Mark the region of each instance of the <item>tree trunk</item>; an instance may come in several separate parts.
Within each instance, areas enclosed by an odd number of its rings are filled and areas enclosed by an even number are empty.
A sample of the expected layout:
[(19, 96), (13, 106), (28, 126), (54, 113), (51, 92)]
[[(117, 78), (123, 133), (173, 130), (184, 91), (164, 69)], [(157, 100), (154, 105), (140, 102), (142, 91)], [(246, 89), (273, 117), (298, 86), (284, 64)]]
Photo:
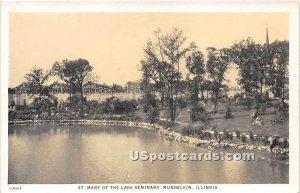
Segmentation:
[(174, 116), (172, 121), (175, 122), (176, 118), (177, 104), (177, 94), (173, 105), (174, 113), (173, 111), (173, 116)]
[(260, 83), (260, 93), (263, 93), (263, 80), (261, 78)]
[(170, 115), (171, 121), (175, 121), (174, 116), (174, 101), (173, 97), (170, 97)]
[(164, 95), (165, 94), (161, 93), (161, 108), (164, 109)]
[(83, 97), (84, 99), (83, 94), (83, 85), (80, 85), (80, 89), (81, 101), (81, 117), (83, 117), (83, 110), (84, 104)]
[(216, 94), (214, 102), (214, 112), (216, 115), (217, 111), (218, 99), (219, 91), (217, 91)]
[(72, 94), (70, 90), (69, 96), (70, 100), (70, 105), (72, 101)]

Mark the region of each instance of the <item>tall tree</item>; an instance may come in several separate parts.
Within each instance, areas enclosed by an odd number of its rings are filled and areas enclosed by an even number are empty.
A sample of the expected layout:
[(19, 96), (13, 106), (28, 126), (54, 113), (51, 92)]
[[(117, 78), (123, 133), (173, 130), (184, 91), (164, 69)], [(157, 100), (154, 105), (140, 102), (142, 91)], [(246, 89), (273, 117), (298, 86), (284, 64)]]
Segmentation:
[(43, 69), (37, 67), (33, 67), (33, 68), (29, 74), (28, 72), (25, 76), (26, 81), (27, 79), (27, 85), (29, 86), (30, 90), (30, 94), (32, 95), (36, 95), (40, 98), (45, 94), (44, 90), (45, 88), (44, 84), (48, 79), (50, 75), (48, 72), (44, 72)]
[(208, 49), (207, 47), (208, 54), (208, 58), (207, 62), (206, 67), (208, 74), (211, 79), (211, 90), (213, 94), (212, 99), (214, 103), (214, 113), (217, 113), (217, 108), (219, 95), (222, 87), (223, 87), (223, 82), (225, 78), (224, 76), (230, 62), (229, 51), (228, 49), (224, 49), (218, 50), (216, 48), (210, 47)]
[(285, 96), (285, 87), (288, 83), (288, 74), (289, 52), (289, 42), (287, 41), (276, 41), (272, 43), (271, 43), (269, 47), (270, 52), (269, 50), (270, 59), (267, 74), (267, 84), (272, 92), (274, 96), (284, 98)]
[(265, 50), (263, 46), (254, 42), (251, 38), (235, 43), (231, 48), (230, 57), (232, 62), (238, 65), (239, 71), (239, 82), (244, 90), (246, 96), (253, 93), (253, 91), (259, 90), (262, 94), (263, 89), (263, 85), (265, 81), (265, 76), (267, 61), (267, 57)]
[(84, 90), (83, 86), (93, 68), (92, 67), (89, 63), (89, 61), (85, 59), (81, 59), (71, 60), (63, 60), (61, 64), (60, 64), (56, 62), (53, 67), (54, 72), (56, 72), (60, 77), (60, 78), (68, 84), (70, 89), (70, 92), (76, 92), (76, 88), (80, 94), (81, 111), (81, 115), (83, 115), (84, 101)]
[(171, 33), (162, 34), (160, 30), (155, 31), (155, 41), (149, 40), (147, 42), (146, 48), (144, 49), (145, 57), (142, 61), (142, 69), (144, 73), (148, 72), (148, 80), (154, 84), (156, 89), (160, 94), (162, 100), (166, 97), (168, 104), (170, 115), (171, 121), (175, 121), (176, 115), (177, 98), (179, 91), (179, 83), (181, 76), (179, 65), (181, 60), (184, 56), (184, 55), (190, 48), (184, 48), (183, 46), (186, 40), (181, 30), (174, 28)]
[[(68, 88), (69, 96), (70, 101), (72, 98), (72, 94), (76, 93), (76, 89), (74, 77), (72, 73), (71, 62), (73, 61), (65, 60), (61, 61), (63, 62), (58, 62), (58, 61), (53, 64), (52, 69), (51, 71), (52, 75), (58, 76), (61, 80), (65, 82)], [(71, 100), (70, 102), (72, 102)]]
[(48, 111), (49, 115), (50, 113), (50, 107), (56, 104), (57, 100), (51, 93), (50, 87), (45, 85), (45, 84), (49, 78), (50, 74), (49, 72), (44, 72), (42, 68), (35, 67), (30, 71), (32, 72), (25, 74), (25, 79), (27, 80), (27, 84), (29, 87), (29, 93), (30, 97), (34, 97), (33, 104), (33, 105), (37, 111), (38, 117), (42, 111)]
[[(190, 89), (191, 95), (191, 99), (194, 104), (197, 104), (199, 100), (199, 93), (200, 89), (202, 91), (204, 90), (204, 86), (205, 80), (204, 81), (205, 68), (204, 57), (202, 53), (198, 50), (193, 49), (186, 58), (186, 66), (188, 70), (187, 79), (188, 84)], [(203, 96), (203, 91), (202, 94)]]

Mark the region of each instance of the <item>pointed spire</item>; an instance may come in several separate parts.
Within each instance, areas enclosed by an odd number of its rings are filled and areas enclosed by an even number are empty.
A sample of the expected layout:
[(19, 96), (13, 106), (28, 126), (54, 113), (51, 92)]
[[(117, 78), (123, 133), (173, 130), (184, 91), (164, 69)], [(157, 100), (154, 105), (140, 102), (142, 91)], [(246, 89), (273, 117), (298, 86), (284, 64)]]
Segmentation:
[(266, 44), (269, 45), (269, 40), (268, 29), (268, 25), (266, 25)]
[(271, 61), (270, 54), (270, 50), (269, 37), (268, 30), (268, 26), (266, 23), (266, 43), (265, 44), (267, 52), (267, 57), (268, 59), (267, 64), (270, 65), (270, 59)]

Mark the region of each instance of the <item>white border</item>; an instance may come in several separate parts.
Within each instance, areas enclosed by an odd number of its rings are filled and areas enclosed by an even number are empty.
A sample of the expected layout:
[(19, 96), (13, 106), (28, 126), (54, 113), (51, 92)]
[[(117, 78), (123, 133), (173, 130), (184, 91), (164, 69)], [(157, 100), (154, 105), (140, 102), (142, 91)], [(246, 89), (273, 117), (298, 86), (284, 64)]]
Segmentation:
[[(8, 154), (7, 150), (8, 134), (8, 108), (8, 68), (9, 64), (8, 51), (9, 42), (8, 41), (9, 33), (8, 35), (9, 19), (8, 14), (12, 12), (288, 12), (290, 16), (289, 34), (290, 48), (290, 85), (290, 112), (289, 123), (290, 147), (289, 184), (247, 185), (233, 184), (218, 184), (218, 192), (250, 192), (263, 193), (267, 192), (278, 193), (294, 193), (299, 192), (299, 96), (299, 6), (297, 1), (254, 1), (250, 2), (242, 1), (231, 1), (230, 3), (222, 1), (154, 1), (144, 1), (140, 2), (132, 0), (128, 1), (92, 1), (86, 2), (80, 1), (48, 2), (44, 1), (34, 2), (2, 2), (1, 7), (1, 101), (1, 181), (0, 192), (8, 193), (15, 191), (8, 188), (15, 185), (7, 185), (7, 174)], [(75, 184), (71, 185), (17, 185), (14, 187), (22, 187), (22, 192), (49, 192), (76, 192), (78, 185)], [(190, 190), (187, 192), (207, 192), (204, 190)], [(106, 192), (116, 192), (113, 190), (106, 190)], [(160, 190), (156, 192), (164, 192), (167, 190)], [(142, 191), (146, 193), (151, 191)]]

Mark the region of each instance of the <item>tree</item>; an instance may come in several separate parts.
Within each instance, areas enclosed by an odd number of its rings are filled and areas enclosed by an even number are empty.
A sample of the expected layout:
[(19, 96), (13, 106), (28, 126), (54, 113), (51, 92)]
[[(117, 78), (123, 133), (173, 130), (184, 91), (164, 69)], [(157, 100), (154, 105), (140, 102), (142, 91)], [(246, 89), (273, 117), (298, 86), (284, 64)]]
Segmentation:
[(34, 95), (38, 95), (39, 98), (45, 94), (45, 88), (44, 84), (48, 79), (50, 75), (48, 72), (44, 73), (42, 68), (34, 67), (31, 71), (31, 72), (26, 74), (25, 77), (26, 81), (27, 79), (27, 84), (29, 87), (29, 92), (32, 96)]
[(231, 61), (238, 65), (239, 71), (239, 82), (244, 90), (246, 97), (254, 92), (252, 91), (259, 90), (261, 94), (263, 91), (263, 87), (265, 80), (265, 74), (267, 66), (268, 57), (266, 54), (266, 48), (261, 45), (254, 42), (250, 37), (246, 39), (236, 43), (231, 47), (230, 57)]
[(71, 62), (73, 62), (68, 60), (64, 60), (60, 63), (61, 62), (55, 62), (52, 67), (51, 73), (53, 74), (51, 75), (57, 76), (63, 81), (65, 82), (68, 88), (70, 103), (72, 103), (72, 94), (76, 93), (76, 87), (73, 74), (72, 73), (72, 66)]
[(214, 113), (217, 113), (218, 97), (219, 99), (220, 89), (221, 89), (223, 85), (222, 84), (224, 80), (224, 75), (230, 62), (229, 51), (228, 49), (224, 49), (218, 50), (216, 48), (210, 47), (208, 49), (207, 47), (208, 54), (208, 58), (206, 66), (208, 74), (211, 79), (211, 90), (213, 94), (212, 99), (214, 103)]
[[(191, 99), (193, 104), (197, 104), (199, 99), (198, 95), (200, 90), (204, 91), (204, 82), (205, 82), (204, 78), (205, 70), (205, 66), (203, 54), (199, 51), (197, 50), (193, 50), (186, 58), (186, 66), (189, 72), (187, 75), (187, 81), (190, 89), (191, 95)], [(202, 91), (202, 95), (203, 97), (203, 93)]]
[(44, 86), (45, 82), (49, 79), (50, 73), (48, 72), (44, 72), (41, 68), (35, 67), (30, 71), (32, 72), (25, 74), (25, 79), (27, 80), (27, 84), (29, 87), (29, 91), (30, 97), (34, 97), (33, 103), (34, 109), (37, 111), (38, 117), (42, 111), (47, 111), (50, 115), (50, 111), (51, 106), (55, 106), (56, 102), (57, 104), (57, 99), (51, 94), (51, 90), (49, 86)]
[(276, 41), (272, 43), (271, 43), (269, 47), (269, 53), (268, 53), (270, 57), (268, 69), (267, 74), (267, 84), (270, 88), (270, 89), (274, 96), (284, 98), (285, 94), (285, 85), (288, 84), (288, 74), (289, 52), (289, 42), (287, 41)]
[(84, 100), (84, 93), (83, 86), (93, 68), (92, 67), (89, 63), (89, 61), (85, 59), (81, 59), (71, 60), (63, 60), (61, 64), (60, 65), (57, 61), (54, 65), (53, 68), (54, 74), (57, 74), (62, 80), (66, 82), (66, 83), (69, 87), (70, 91), (70, 95), (78, 90), (80, 94), (81, 112), (81, 116), (83, 116)]
[(183, 35), (182, 31), (176, 28), (174, 28), (171, 33), (162, 34), (160, 30), (155, 31), (155, 41), (148, 40), (145, 49), (144, 48), (145, 58), (141, 62), (142, 66), (143, 76), (147, 78), (148, 84), (153, 84), (156, 91), (158, 91), (161, 97), (162, 105), (166, 94), (171, 121), (175, 121), (176, 115), (177, 98), (179, 91), (179, 83), (181, 76), (179, 66), (180, 60), (189, 49), (190, 48), (184, 48), (183, 45), (187, 39)]

